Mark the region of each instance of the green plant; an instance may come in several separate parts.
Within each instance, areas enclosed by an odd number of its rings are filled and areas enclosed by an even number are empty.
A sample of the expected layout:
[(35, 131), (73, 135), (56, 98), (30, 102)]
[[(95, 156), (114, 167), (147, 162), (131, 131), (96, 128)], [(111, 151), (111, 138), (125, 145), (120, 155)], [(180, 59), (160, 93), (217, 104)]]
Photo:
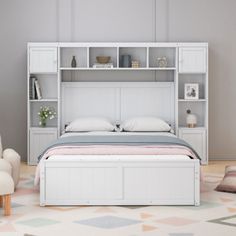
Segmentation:
[(40, 125), (43, 127), (47, 126), (46, 125), (47, 118), (48, 119), (50, 119), (51, 120), (55, 118), (56, 114), (56, 113), (55, 109), (47, 106), (41, 106), (39, 111), (38, 113), (40, 121), (39, 124)]

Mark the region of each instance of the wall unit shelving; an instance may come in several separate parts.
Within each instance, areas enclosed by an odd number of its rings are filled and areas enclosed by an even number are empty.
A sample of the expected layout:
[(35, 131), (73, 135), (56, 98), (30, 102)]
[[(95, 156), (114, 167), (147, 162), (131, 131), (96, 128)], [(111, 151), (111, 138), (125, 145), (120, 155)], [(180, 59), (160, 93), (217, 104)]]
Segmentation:
[[(47, 43), (43, 44), (28, 44), (28, 60), (27, 83), (27, 96), (28, 100), (27, 104), (28, 110), (28, 123), (27, 127), (28, 131), (28, 164), (33, 165), (37, 164), (37, 158), (41, 151), (45, 148), (47, 144), (58, 136), (59, 118), (59, 114), (55, 119), (47, 121), (47, 127), (41, 128), (39, 124), (39, 118), (38, 114), (40, 107), (47, 106), (53, 108), (57, 114), (59, 113), (59, 105), (60, 83), (58, 79), (58, 48), (56, 43)], [(36, 91), (34, 93), (34, 97), (32, 97), (32, 90), (35, 90), (33, 83), (33, 78), (38, 80), (40, 87), (42, 98), (40, 99), (37, 98)]]
[[(40, 137), (45, 133), (45, 136), (56, 137), (60, 134), (60, 90), (62, 82), (87, 81), (146, 81), (174, 82), (175, 86), (175, 131), (178, 136), (189, 142), (200, 151), (203, 160), (202, 163), (207, 163), (208, 157), (207, 153), (208, 145), (208, 43), (202, 43), (130, 43), (69, 43), (28, 43), (28, 151), (28, 164), (35, 164), (36, 153), (34, 149), (34, 144), (31, 142), (32, 132), (41, 130)], [(58, 114), (58, 118), (50, 122), (47, 128), (39, 128), (37, 113), (41, 105), (51, 106), (54, 107)], [(41, 100), (30, 99), (29, 94), (30, 76), (36, 76), (40, 83), (43, 95)], [(197, 83), (199, 86), (199, 99), (193, 100), (187, 100), (184, 96), (184, 85), (187, 83)], [(110, 56), (113, 64), (113, 68), (93, 68), (97, 56)], [(186, 109), (191, 109), (192, 113), (196, 114), (198, 121), (197, 127), (193, 129), (186, 128)], [(131, 55), (132, 60), (140, 61), (140, 67), (136, 68), (128, 67), (121, 67), (121, 56), (126, 54)], [(161, 57), (166, 57), (168, 62), (166, 67), (159, 67), (156, 59)], [(72, 56), (76, 57), (77, 66), (75, 68), (71, 67)], [(37, 136), (35, 133), (34, 141)], [(196, 138), (196, 144), (193, 142)]]

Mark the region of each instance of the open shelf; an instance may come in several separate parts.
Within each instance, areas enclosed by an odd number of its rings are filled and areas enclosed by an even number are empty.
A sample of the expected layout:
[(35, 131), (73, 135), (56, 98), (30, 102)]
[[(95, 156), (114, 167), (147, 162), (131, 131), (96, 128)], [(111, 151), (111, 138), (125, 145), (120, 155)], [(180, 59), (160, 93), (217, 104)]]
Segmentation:
[(182, 99), (178, 99), (179, 102), (206, 102), (206, 99), (200, 99), (192, 100)]
[[(61, 66), (62, 67), (74, 69), (80, 68), (84, 68), (88, 67), (87, 60), (87, 50), (89, 50), (85, 47), (80, 47), (76, 48), (61, 48), (61, 58), (60, 62)], [(71, 66), (71, 62), (74, 55), (76, 59), (77, 66), (76, 68), (72, 68)]]
[(195, 130), (196, 130), (196, 127), (199, 131), (199, 129), (206, 130), (206, 127), (202, 126), (197, 126), (193, 128), (190, 128), (186, 126), (179, 126), (180, 129)]
[[(179, 79), (178, 92), (179, 100), (184, 100), (184, 90), (185, 84), (190, 83), (197, 83), (199, 87), (199, 100), (204, 101), (202, 100), (206, 100), (206, 80), (205, 75), (201, 74), (181, 74), (180, 76), (179, 74)], [(186, 100), (186, 101), (190, 101), (188, 100)]]
[(174, 82), (175, 71), (165, 71), (159, 70), (161, 71), (145, 70), (136, 70), (128, 69), (126, 70), (81, 70), (77, 71), (63, 70), (61, 72), (61, 81), (64, 82), (112, 82), (144, 82), (142, 81), (149, 82), (158, 82)]
[[(57, 75), (47, 74), (37, 74), (33, 73), (35, 74), (31, 74), (31, 77), (38, 78), (37, 79), (38, 81), (41, 89), (42, 97), (41, 101), (44, 100), (53, 100), (57, 99), (58, 95), (58, 80)], [(36, 99), (35, 99), (31, 99), (29, 100), (36, 101)], [(30, 78), (30, 79), (31, 80), (32, 78)]]
[(166, 57), (167, 61), (167, 67), (174, 68), (176, 67), (176, 61), (175, 63), (176, 57), (176, 49), (171, 47), (169, 48), (151, 47), (149, 49), (149, 67), (154, 67), (162, 68), (158, 66), (157, 59), (162, 57)]
[[(145, 47), (123, 47), (119, 48), (119, 68), (126, 68), (122, 66), (122, 56), (125, 55), (130, 55), (131, 57), (131, 61), (139, 61), (140, 65), (140, 68), (147, 68), (147, 48)], [(128, 68), (130, 68), (129, 66)]]
[(66, 67), (61, 67), (60, 70), (65, 71), (84, 71), (88, 70), (86, 71), (93, 70), (106, 70), (110, 71), (109, 70), (113, 71), (124, 70), (143, 70), (160, 71), (173, 71), (177, 69), (175, 67), (157, 68), (155, 67), (151, 68), (147, 67), (131, 68), (133, 67), (125, 68), (126, 67), (120, 68), (121, 67), (117, 68), (80, 68), (76, 67), (78, 68)]
[(49, 119), (47, 120), (47, 124), (46, 128), (49, 127), (57, 127), (58, 122), (57, 121), (58, 113), (58, 109), (57, 102), (52, 101), (34, 100), (38, 102), (31, 102), (30, 105), (30, 127), (40, 127), (39, 122), (40, 121), (39, 118), (38, 113), (40, 109), (41, 106), (53, 107), (57, 114), (55, 119), (51, 120)]
[(28, 101), (33, 102), (58, 102), (58, 99), (31, 99)]
[(197, 126), (200, 127), (205, 127), (206, 125), (205, 117), (206, 115), (206, 103), (204, 102), (180, 102), (179, 105), (179, 126), (182, 127), (186, 127), (186, 124), (187, 110), (190, 109), (192, 114), (195, 114), (197, 117)]
[(113, 66), (114, 68), (117, 67), (117, 48), (115, 47), (92, 47), (90, 48), (89, 49), (89, 68), (93, 69), (95, 68), (92, 68), (95, 63), (97, 63), (96, 57), (99, 56), (107, 56), (111, 57), (109, 63), (113, 63)]

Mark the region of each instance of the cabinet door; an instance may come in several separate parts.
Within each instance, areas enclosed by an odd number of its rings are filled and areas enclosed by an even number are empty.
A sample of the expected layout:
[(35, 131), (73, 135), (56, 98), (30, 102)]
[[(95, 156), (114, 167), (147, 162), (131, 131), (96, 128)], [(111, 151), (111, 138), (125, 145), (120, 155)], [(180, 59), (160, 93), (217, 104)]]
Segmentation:
[(202, 47), (182, 47), (180, 48), (179, 49), (179, 73), (205, 73), (206, 71), (206, 64), (207, 56), (206, 52), (207, 52), (206, 48)]
[(207, 154), (206, 135), (206, 130), (182, 129), (180, 129), (179, 132), (179, 137), (181, 138), (191, 145), (201, 158), (201, 163), (203, 164), (207, 164)]
[(29, 63), (29, 67), (30, 73), (56, 73), (57, 71), (57, 48), (55, 47), (32, 47), (30, 48)]
[(36, 165), (38, 161), (38, 157), (42, 152), (48, 145), (51, 142), (57, 138), (57, 131), (56, 129), (52, 130), (46, 130), (46, 128), (44, 129), (38, 129), (30, 130), (30, 138), (29, 163), (31, 165)]

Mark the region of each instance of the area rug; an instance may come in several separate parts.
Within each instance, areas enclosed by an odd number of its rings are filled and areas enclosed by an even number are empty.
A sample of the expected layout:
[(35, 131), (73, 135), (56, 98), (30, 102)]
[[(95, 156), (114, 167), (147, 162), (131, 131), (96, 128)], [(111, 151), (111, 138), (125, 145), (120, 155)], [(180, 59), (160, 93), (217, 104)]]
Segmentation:
[(0, 210), (0, 236), (73, 236), (138, 236), (143, 235), (152, 236), (206, 236), (210, 235), (219, 236), (236, 236), (236, 194), (217, 192), (213, 190), (222, 178), (222, 175), (212, 174), (206, 174), (204, 183), (201, 187), (201, 206), (197, 207), (191, 206), (124, 206), (96, 206), (88, 207), (84, 206), (72, 207), (39, 207), (39, 194), (38, 189), (34, 189), (33, 182), (34, 175), (22, 175), (20, 183), (12, 199), (12, 215), (8, 217), (3, 217), (3, 209)]

